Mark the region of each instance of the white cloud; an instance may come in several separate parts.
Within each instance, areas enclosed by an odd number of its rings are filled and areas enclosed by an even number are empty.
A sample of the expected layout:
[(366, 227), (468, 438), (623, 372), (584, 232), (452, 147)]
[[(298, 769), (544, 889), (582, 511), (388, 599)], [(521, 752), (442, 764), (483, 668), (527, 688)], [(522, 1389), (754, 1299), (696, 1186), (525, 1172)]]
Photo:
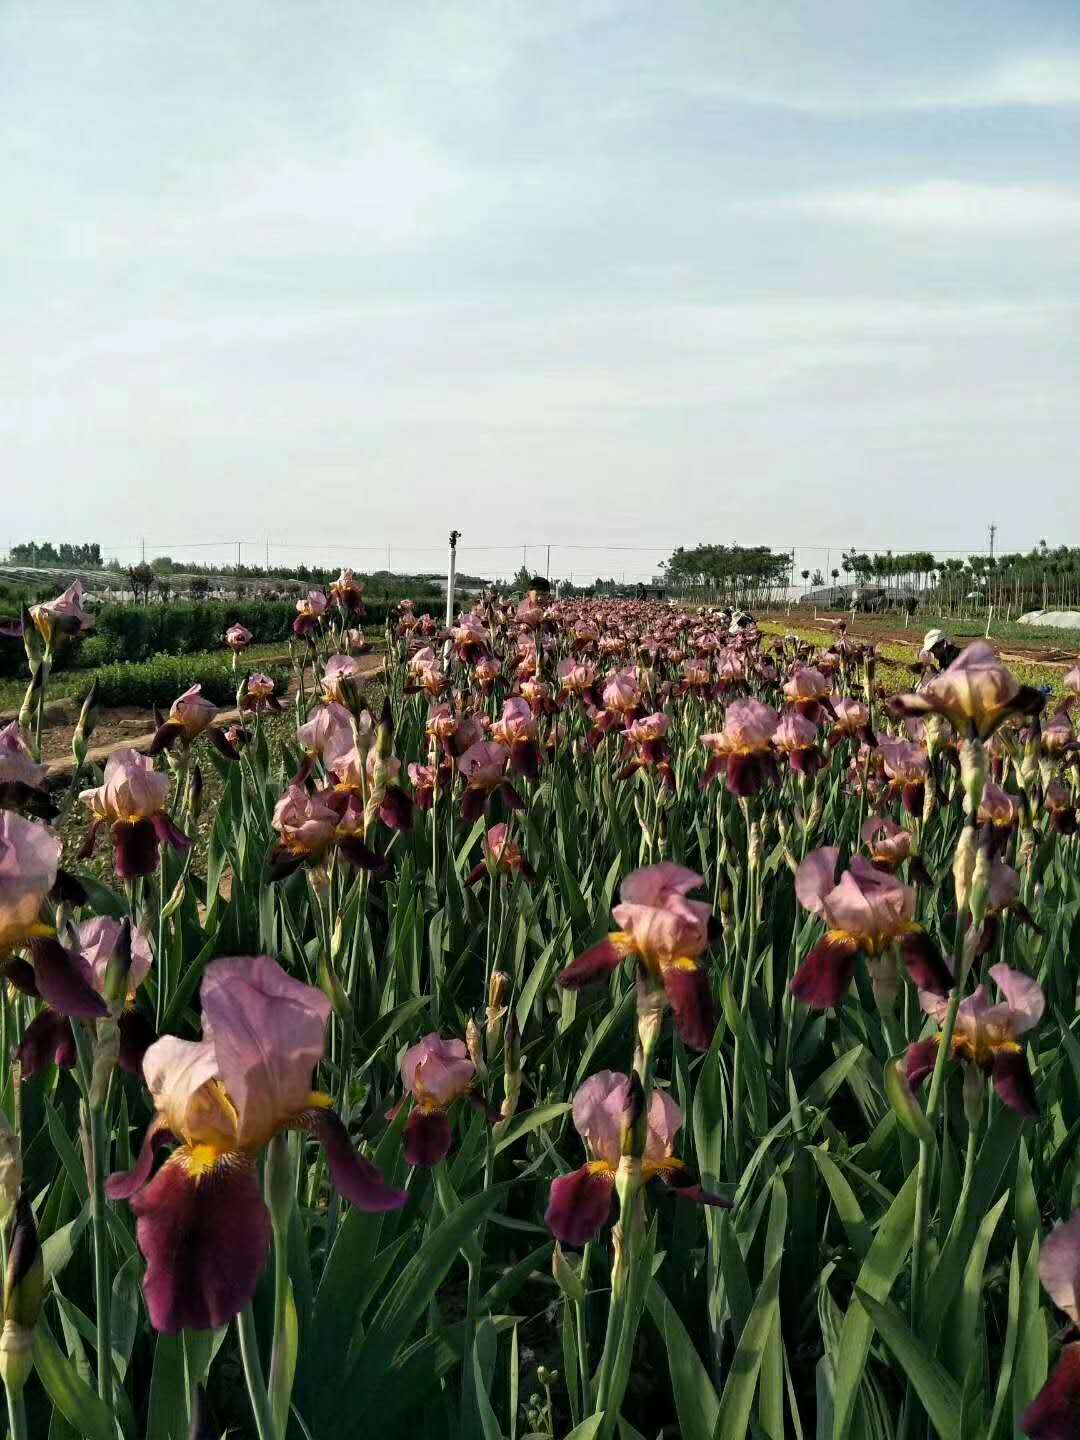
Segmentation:
[(908, 77), (865, 73), (854, 87), (849, 79), (828, 85), (810, 85), (794, 74), (790, 86), (766, 85), (712, 78), (693, 78), (679, 87), (694, 95), (823, 115), (988, 109), (1002, 107), (1031, 108), (1080, 108), (1080, 50), (1013, 55), (976, 71), (958, 71), (943, 79), (932, 64), (922, 74)]
[(794, 211), (826, 220), (910, 230), (974, 231), (1002, 235), (1070, 232), (1080, 229), (1080, 186), (1035, 184), (991, 184), (949, 179), (934, 179), (907, 185), (812, 191), (754, 203), (750, 208)]

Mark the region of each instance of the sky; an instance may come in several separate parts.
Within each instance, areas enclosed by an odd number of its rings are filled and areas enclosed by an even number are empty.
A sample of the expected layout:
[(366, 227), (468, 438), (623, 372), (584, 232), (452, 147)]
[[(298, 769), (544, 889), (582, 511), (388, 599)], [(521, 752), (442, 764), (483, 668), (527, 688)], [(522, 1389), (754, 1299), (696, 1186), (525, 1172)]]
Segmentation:
[(461, 568), (509, 575), (520, 563), (555, 574), (647, 576), (678, 543), (770, 544), (824, 570), (844, 547), (975, 551), (996, 523), (998, 550), (1080, 540), (1080, 170), (1080, 6), (1073, 0), (475, 0), (74, 0), (0, 0), (0, 325), (0, 439), (3, 473), (0, 546), (31, 538), (98, 540), (106, 553), (216, 559), (303, 561), (415, 569), (441, 565), (449, 528), (461, 530)]

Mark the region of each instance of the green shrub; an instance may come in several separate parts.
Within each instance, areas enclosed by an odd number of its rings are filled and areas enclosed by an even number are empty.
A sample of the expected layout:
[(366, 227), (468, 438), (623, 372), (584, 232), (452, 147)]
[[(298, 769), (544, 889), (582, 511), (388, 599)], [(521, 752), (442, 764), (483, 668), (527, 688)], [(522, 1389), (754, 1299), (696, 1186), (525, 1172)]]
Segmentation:
[(119, 647), (113, 637), (92, 632), (78, 642), (77, 654), (72, 656), (69, 668), (94, 669), (118, 662), (120, 658)]
[[(205, 695), (216, 704), (232, 708), (240, 681), (247, 670), (242, 664), (234, 673), (229, 656), (193, 657), (157, 655), (141, 662), (120, 662), (99, 667), (93, 678), (97, 680), (99, 704), (108, 707), (128, 705), (149, 708), (155, 706), (166, 707), (192, 684), (201, 683)], [(264, 662), (258, 667), (275, 678), (279, 691), (285, 692), (290, 668), (279, 663), (267, 667)]]

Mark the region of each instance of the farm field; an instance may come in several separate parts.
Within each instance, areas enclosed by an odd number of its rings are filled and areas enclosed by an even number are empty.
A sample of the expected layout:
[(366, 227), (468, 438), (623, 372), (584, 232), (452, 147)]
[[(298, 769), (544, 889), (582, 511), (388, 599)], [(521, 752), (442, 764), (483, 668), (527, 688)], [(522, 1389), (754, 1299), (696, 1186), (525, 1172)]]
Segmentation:
[(2, 683), (0, 749), (0, 964), (3, 968), (0, 1187), (6, 1273), (1, 1365), (11, 1435), (125, 1440), (235, 1434), (266, 1440), (330, 1440), (347, 1416), (376, 1416), (381, 1435), (496, 1440), (811, 1437), (821, 1440), (1074, 1436), (1080, 1399), (1080, 1018), (1080, 670), (1073, 636), (981, 639), (943, 621), (958, 650), (919, 655), (925, 623), (773, 612), (742, 626), (715, 606), (485, 594), (450, 627), (406, 600), (359, 644), (363, 587), (348, 572), (298, 604), (288, 643), (230, 630), (232, 646), (101, 666), (111, 683), (163, 699), (82, 708), (96, 669), (60, 669), (64, 648), (93, 633), (78, 587), (25, 616), (26, 673)]

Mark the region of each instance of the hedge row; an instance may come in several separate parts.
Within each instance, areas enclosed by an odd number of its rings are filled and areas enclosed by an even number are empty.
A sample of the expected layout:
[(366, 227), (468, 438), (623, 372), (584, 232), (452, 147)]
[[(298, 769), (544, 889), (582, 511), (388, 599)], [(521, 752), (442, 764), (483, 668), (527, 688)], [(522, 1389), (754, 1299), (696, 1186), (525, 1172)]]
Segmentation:
[[(98, 683), (98, 702), (103, 706), (166, 707), (192, 684), (200, 683), (204, 694), (216, 704), (232, 709), (244, 669), (232, 670), (231, 657), (158, 655), (144, 661), (116, 663), (99, 667), (92, 678)], [(279, 692), (285, 693), (289, 677), (289, 666), (279, 663), (259, 667), (276, 681)]]
[[(158, 655), (187, 655), (224, 647), (224, 631), (234, 623), (243, 624), (259, 643), (288, 641), (296, 614), (294, 601), (241, 600), (186, 603), (104, 605), (95, 611), (95, 629), (62, 648), (56, 669), (94, 669), (120, 662), (139, 662)], [(15, 640), (0, 640), (0, 676), (17, 676), (26, 672), (22, 646)], [(363, 626), (371, 632), (381, 631), (389, 609), (396, 613), (396, 602), (369, 602)], [(437, 597), (417, 602), (423, 608), (437, 609)]]

